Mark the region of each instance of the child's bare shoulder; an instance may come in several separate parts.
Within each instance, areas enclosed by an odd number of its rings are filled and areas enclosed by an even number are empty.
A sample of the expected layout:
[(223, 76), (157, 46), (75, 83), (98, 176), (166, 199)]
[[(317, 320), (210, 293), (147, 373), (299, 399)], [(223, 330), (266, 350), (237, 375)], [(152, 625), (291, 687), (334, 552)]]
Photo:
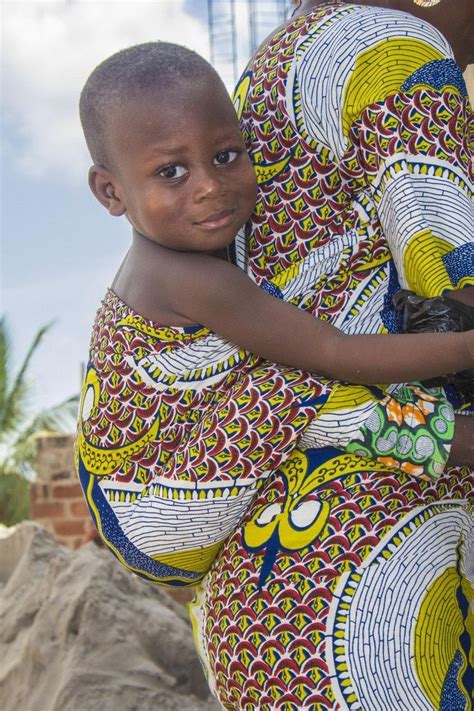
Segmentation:
[(176, 261), (158, 247), (150, 243), (145, 249), (132, 246), (121, 265), (112, 284), (112, 290), (127, 304), (143, 317), (164, 325), (186, 325), (186, 319), (179, 320), (170, 305), (174, 299), (173, 290), (177, 288), (177, 281), (169, 278), (169, 272), (176, 268)]
[[(177, 314), (185, 315), (190, 302), (196, 304), (201, 303), (205, 304), (210, 303), (211, 309), (213, 303), (218, 300), (220, 295), (234, 274), (238, 270), (232, 265), (222, 259), (207, 254), (170, 251), (161, 263), (163, 295), (168, 301), (170, 309)], [(202, 314), (205, 315), (205, 308)]]
[(164, 255), (160, 265), (160, 300), (166, 307), (169, 313), (175, 316), (174, 324), (178, 324), (177, 318), (182, 317), (189, 323), (199, 323), (212, 328), (217, 311), (231, 311), (239, 301), (240, 297), (244, 297), (253, 285), (250, 279), (239, 269), (224, 258), (206, 253), (196, 253), (170, 251)]
[(132, 246), (119, 269), (112, 285), (113, 291), (132, 308), (146, 318), (167, 325), (184, 325), (195, 322), (186, 316), (186, 304), (193, 300), (203, 298), (204, 292), (213, 291), (220, 280), (224, 284), (229, 277), (228, 271), (233, 272), (235, 268), (214, 256), (169, 250), (158, 245), (151, 243)]

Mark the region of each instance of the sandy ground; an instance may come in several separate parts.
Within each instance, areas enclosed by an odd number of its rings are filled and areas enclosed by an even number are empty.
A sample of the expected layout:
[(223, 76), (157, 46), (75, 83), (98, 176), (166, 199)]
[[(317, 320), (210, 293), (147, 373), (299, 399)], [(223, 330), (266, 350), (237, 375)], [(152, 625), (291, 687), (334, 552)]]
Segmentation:
[(49, 532), (31, 521), (0, 532), (0, 693), (2, 711), (179, 711), (215, 711), (221, 707), (208, 696), (208, 688), (193, 646), (191, 629), (186, 612), (161, 589), (143, 581), (120, 566), (110, 553), (91, 543), (73, 552), (61, 547)]

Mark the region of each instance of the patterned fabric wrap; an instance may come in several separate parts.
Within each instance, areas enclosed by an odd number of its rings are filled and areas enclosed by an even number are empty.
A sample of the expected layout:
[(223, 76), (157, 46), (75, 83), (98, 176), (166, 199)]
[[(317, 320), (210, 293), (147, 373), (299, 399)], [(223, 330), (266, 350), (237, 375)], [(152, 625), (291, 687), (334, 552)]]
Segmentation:
[[(301, 436), (299, 447), (262, 484), (240, 524), (226, 541), (191, 605), (196, 641), (212, 690), (228, 711), (318, 711), (322, 709), (447, 711), (472, 709), (474, 630), (473, 603), (473, 473), (464, 468), (448, 469), (434, 483), (416, 476), (451, 436), (452, 413), (436, 393), (415, 386), (388, 391), (389, 397), (372, 401), (373, 389), (328, 384), (326, 405)], [(471, 137), (472, 119), (461, 74), (444, 39), (432, 28), (407, 14), (335, 2), (294, 20), (267, 41), (251, 61), (235, 91), (235, 103), (259, 182), (259, 197), (249, 230), (235, 241), (235, 260), (267, 291), (334, 323), (348, 333), (394, 333), (400, 327), (390, 299), (401, 285), (429, 297), (473, 284)], [(404, 452), (424, 451), (425, 459), (417, 465), (404, 461)], [(424, 437), (426, 416), (438, 438)], [(438, 397), (438, 412), (431, 420), (431, 396)], [(337, 440), (344, 431), (344, 447)]]
[[(330, 383), (300, 371), (267, 363), (228, 343), (203, 327), (164, 327), (140, 317), (109, 290), (97, 314), (91, 342), (90, 360), (82, 394), (76, 450), (77, 469), (90, 510), (100, 535), (122, 563), (145, 578), (166, 585), (193, 585), (205, 575), (224, 540), (235, 530), (264, 480), (276, 469), (294, 449), (302, 435), (312, 448), (327, 440), (333, 423), (332, 414), (336, 407), (340, 426), (335, 442), (365, 452), (378, 452), (378, 459), (393, 468), (426, 470), (420, 465), (427, 457), (422, 447), (407, 448), (404, 443), (408, 435), (416, 442), (422, 432), (439, 454), (437, 465), (441, 471), (448, 453), (453, 414), (444, 397), (434, 397), (415, 386), (405, 387), (404, 407), (426, 413), (423, 424), (407, 417), (399, 423), (382, 422), (373, 442), (367, 442), (366, 430), (375, 432), (371, 423), (356, 430), (352, 421), (355, 412), (364, 419), (369, 396), (372, 421), (379, 408), (382, 414), (395, 396), (383, 389), (358, 387), (344, 406), (349, 418), (348, 431), (353, 429), (358, 438), (346, 442), (338, 399), (346, 400), (345, 386), (330, 388)], [(397, 451), (390, 460), (380, 441), (391, 441)], [(438, 434), (440, 420), (445, 424), (445, 440)]]
[(76, 446), (76, 461), (80, 480), (96, 526), (104, 541), (126, 566), (148, 579), (168, 585), (189, 585), (199, 580), (208, 569), (223, 540), (234, 530), (256, 492), (257, 483), (281, 464), (326, 399), (327, 385), (300, 371), (264, 363), (201, 327), (164, 327), (140, 317), (109, 290), (97, 314), (91, 342), (90, 360), (83, 389)]

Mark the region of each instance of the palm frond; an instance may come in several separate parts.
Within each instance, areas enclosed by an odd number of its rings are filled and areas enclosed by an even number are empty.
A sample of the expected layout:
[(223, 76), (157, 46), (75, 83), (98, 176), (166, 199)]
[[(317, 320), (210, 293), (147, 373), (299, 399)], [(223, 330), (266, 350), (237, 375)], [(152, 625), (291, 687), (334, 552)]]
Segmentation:
[(32, 436), (14, 444), (8, 448), (7, 455), (5, 459), (0, 464), (0, 471), (13, 475), (19, 475), (29, 480), (33, 479), (35, 474), (34, 465), (36, 456), (37, 446), (36, 436)]
[(40, 411), (23, 430), (19, 438), (29, 437), (41, 431), (54, 432), (73, 432), (76, 427), (77, 414), (79, 403), (79, 395), (74, 395), (53, 407)]
[(23, 476), (13, 473), (7, 473), (0, 470), (0, 523), (7, 526), (12, 526), (21, 521), (30, 517), (30, 484)]
[(40, 412), (23, 428), (8, 448), (8, 455), (2, 466), (10, 471), (17, 471), (27, 478), (31, 478), (34, 473), (34, 463), (36, 456), (36, 445), (38, 436), (43, 433), (70, 433), (75, 431), (78, 406), (79, 402), (79, 395), (75, 395), (55, 406)]
[(0, 421), (1, 421), (7, 392), (9, 383), (10, 367), (10, 352), (11, 348), (10, 343), (10, 336), (4, 315), (3, 315), (0, 320)]
[(72, 432), (75, 428), (75, 423), (79, 400), (79, 395), (71, 397), (54, 407), (43, 410), (26, 423), (27, 402), (30, 388), (27, 376), (30, 362), (38, 346), (52, 324), (48, 324), (39, 329), (15, 377), (13, 377), (11, 365), (11, 342), (5, 318), (1, 316), (0, 321), (0, 523), (11, 525), (29, 516), (29, 486), (33, 478), (38, 436), (41, 432)]
[[(52, 321), (50, 323), (40, 328), (34, 338), (10, 388), (6, 388), (3, 397), (3, 406), (0, 412), (0, 437), (4, 438), (9, 433), (14, 432), (20, 425), (25, 415), (25, 409), (29, 386), (26, 376), (30, 362), (39, 344), (52, 325)], [(8, 335), (4, 329), (3, 333), (9, 349), (9, 340)], [(8, 381), (8, 376), (6, 376), (4, 381)]]

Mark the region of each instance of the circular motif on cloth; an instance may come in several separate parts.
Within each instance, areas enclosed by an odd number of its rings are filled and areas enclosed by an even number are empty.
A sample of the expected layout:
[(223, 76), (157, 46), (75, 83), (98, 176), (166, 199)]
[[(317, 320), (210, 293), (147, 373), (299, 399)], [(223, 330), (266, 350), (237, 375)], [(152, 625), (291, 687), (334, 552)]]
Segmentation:
[(367, 428), (372, 432), (375, 433), (379, 432), (382, 426), (382, 420), (377, 410), (373, 410), (366, 423)]
[(451, 422), (454, 421), (454, 413), (452, 408), (444, 405), (440, 407), (440, 413), (442, 417), (446, 420)]
[(396, 446), (397, 442), (397, 433), (395, 429), (392, 429), (388, 434), (386, 438), (380, 436), (377, 440), (377, 447), (381, 453), (389, 452)]
[(435, 451), (435, 447), (432, 439), (424, 434), (422, 434), (416, 438), (415, 446), (416, 454), (420, 457), (425, 458), (433, 455)]
[(85, 392), (85, 393), (82, 405), (81, 416), (82, 421), (87, 420), (90, 416), (95, 404), (95, 396), (94, 387), (91, 385), (89, 385)]
[(440, 0), (413, 0), (414, 3), (422, 7), (431, 7), (436, 5), (440, 3), (442, 1)]
[(448, 426), (445, 420), (441, 418), (440, 418), (433, 420), (433, 425), (435, 430), (441, 434), (445, 434), (448, 430)]
[[(465, 711), (469, 708), (466, 669), (467, 664), (466, 629), (469, 625), (469, 601), (473, 592), (460, 573), (464, 561), (457, 559), (461, 552), (459, 542), (472, 525), (471, 513), (457, 505), (437, 504), (413, 511), (380, 543), (362, 566), (342, 577), (336, 591), (329, 615), (327, 637), (335, 639), (328, 656), (329, 670), (339, 709), (378, 711), (382, 709), (412, 709), (416, 711), (448, 710)], [(455, 706), (444, 705), (447, 698), (458, 700)], [(381, 684), (379, 679), (386, 679), (387, 683)]]
[(396, 449), (399, 454), (403, 455), (407, 455), (410, 451), (413, 443), (411, 438), (407, 435), (401, 435), (398, 441)]

